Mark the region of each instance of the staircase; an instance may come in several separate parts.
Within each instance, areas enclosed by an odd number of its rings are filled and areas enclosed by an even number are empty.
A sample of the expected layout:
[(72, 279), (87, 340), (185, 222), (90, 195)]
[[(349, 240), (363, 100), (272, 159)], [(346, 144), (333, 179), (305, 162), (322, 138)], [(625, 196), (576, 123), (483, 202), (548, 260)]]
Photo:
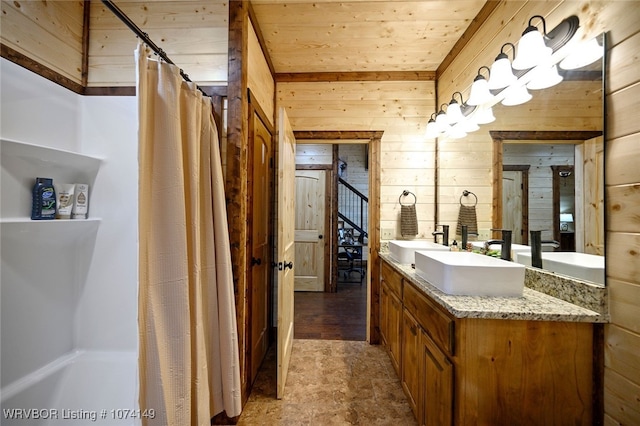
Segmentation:
[(354, 231), (353, 233), (356, 238), (356, 233), (364, 238), (368, 237), (368, 198), (354, 187), (343, 179), (339, 177), (338, 186), (338, 215), (339, 219), (350, 226)]

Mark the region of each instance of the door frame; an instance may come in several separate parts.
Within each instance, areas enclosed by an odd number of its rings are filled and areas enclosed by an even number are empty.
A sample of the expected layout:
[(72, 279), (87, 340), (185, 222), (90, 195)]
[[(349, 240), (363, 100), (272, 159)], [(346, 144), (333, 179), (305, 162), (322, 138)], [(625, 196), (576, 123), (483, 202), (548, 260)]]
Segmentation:
[(529, 200), (529, 186), (528, 182), (530, 165), (503, 165), (502, 170), (505, 171), (512, 171), (521, 172), (522, 184), (522, 193), (521, 197), (522, 201), (521, 206), (522, 219), (521, 217), (522, 237), (522, 244), (528, 245), (528, 240), (529, 228), (528, 224), (529, 214), (528, 208)]
[[(368, 241), (367, 283), (367, 341), (372, 344), (380, 343), (379, 323), (380, 319), (380, 262), (378, 254), (380, 249), (380, 182), (381, 170), (380, 165), (381, 141), (384, 131), (294, 131), (296, 140), (313, 140), (317, 143), (328, 143), (335, 144), (335, 141), (344, 140), (358, 140), (369, 145), (369, 207), (368, 212), (369, 218)], [(332, 234), (330, 248), (332, 253), (337, 251), (337, 236)], [(332, 180), (336, 192), (334, 200), (337, 200), (337, 172)], [(337, 256), (332, 262), (332, 268), (337, 269)], [(334, 167), (337, 171), (337, 154), (334, 154)], [(337, 229), (337, 216), (334, 225)], [(335, 146), (333, 152), (338, 152)]]
[[(559, 175), (560, 172), (569, 172), (575, 175), (575, 165), (551, 165), (550, 167), (552, 171), (552, 203), (553, 225), (553, 240), (560, 242), (561, 240), (560, 217), (560, 189), (561, 179)], [(575, 200), (575, 184), (574, 187), (574, 212), (576, 211)], [(560, 250), (565, 250), (562, 246)]]
[[(249, 96), (248, 109), (249, 107), (247, 159), (247, 205), (253, 207), (253, 199), (252, 187), (254, 159), (254, 128), (253, 119), (255, 115), (270, 133), (272, 148), (269, 160), (271, 165), (270, 180), (271, 202), (269, 208), (269, 233), (270, 253), (273, 257), (275, 225), (275, 202), (276, 198), (275, 187), (275, 171), (274, 167), (275, 161), (275, 128), (269, 121), (267, 116), (253, 96)], [(252, 274), (248, 272), (246, 285), (247, 309), (244, 318), (244, 330), (246, 330), (246, 344), (244, 352), (244, 364), (245, 368), (243, 381), (246, 383), (248, 395), (251, 391), (253, 384), (251, 380), (252, 364), (252, 349), (251, 345), (252, 337), (251, 325), (253, 313), (251, 307), (253, 302), (252, 298), (253, 281)], [(275, 331), (272, 323), (273, 309), (274, 274), (270, 272), (268, 276), (267, 291), (267, 315), (268, 347), (275, 341)], [(250, 266), (252, 253), (251, 249), (253, 242), (253, 228), (252, 224), (253, 208), (247, 210), (247, 236), (246, 265)]]

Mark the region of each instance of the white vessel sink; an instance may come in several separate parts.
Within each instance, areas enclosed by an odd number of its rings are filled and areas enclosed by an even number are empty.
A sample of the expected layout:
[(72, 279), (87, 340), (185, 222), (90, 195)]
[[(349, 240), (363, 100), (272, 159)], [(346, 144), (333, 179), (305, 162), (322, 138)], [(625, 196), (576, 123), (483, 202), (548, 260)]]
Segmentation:
[(484, 255), (467, 252), (416, 251), (416, 270), (417, 274), (445, 293), (451, 295), (496, 296), (519, 297), (523, 295), (525, 266)]
[[(604, 285), (605, 277), (604, 269), (605, 263), (605, 258), (601, 256), (583, 253), (571, 252), (541, 252), (542, 262), (542, 268), (548, 271), (573, 277), (580, 279), (594, 282), (599, 284)], [(531, 253), (519, 253), (516, 262), (527, 266), (531, 266)]]
[[(518, 253), (530, 253), (530, 246), (526, 245), (518, 244), (511, 244), (511, 258), (515, 260)], [(478, 249), (479, 250), (484, 248), (485, 241), (473, 241), (471, 243), (474, 249)], [(499, 250), (501, 245), (496, 244), (491, 246), (491, 248)]]
[(389, 242), (389, 248), (391, 257), (399, 263), (407, 264), (411, 264), (415, 263), (415, 256), (414, 254), (416, 250), (428, 250), (449, 251), (450, 247), (435, 243), (431, 241), (423, 240), (393, 240)]

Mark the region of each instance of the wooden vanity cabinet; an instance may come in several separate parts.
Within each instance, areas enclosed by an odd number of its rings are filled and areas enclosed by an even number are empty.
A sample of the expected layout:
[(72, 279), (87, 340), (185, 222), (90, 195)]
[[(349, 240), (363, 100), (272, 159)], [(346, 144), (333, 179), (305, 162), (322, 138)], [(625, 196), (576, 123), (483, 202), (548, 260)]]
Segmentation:
[(402, 314), (402, 301), (403, 281), (402, 277), (387, 264), (383, 262), (381, 269), (382, 280), (381, 285), (381, 308), (380, 331), (383, 343), (387, 350), (396, 373), (400, 376), (401, 372), (400, 364), (401, 362)]
[[(456, 318), (412, 283), (382, 261), (383, 281), (383, 297), (387, 302), (387, 308), (381, 308), (386, 320), (382, 322), (390, 355), (400, 377), (404, 391), (420, 425), (537, 425), (560, 424), (585, 425), (598, 424), (602, 416), (602, 408), (597, 402), (594, 382), (598, 382), (602, 360), (597, 354), (594, 323), (474, 318)], [(389, 302), (397, 297), (388, 282), (400, 283), (401, 293), (399, 330), (391, 327), (397, 307)], [(398, 339), (400, 347), (396, 349), (390, 339)]]

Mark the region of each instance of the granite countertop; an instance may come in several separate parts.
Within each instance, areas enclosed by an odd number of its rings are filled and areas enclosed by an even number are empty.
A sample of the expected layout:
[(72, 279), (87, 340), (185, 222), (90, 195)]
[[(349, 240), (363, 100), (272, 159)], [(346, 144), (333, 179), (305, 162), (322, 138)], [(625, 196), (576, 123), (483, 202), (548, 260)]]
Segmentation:
[(608, 322), (607, 316), (597, 312), (526, 287), (524, 289), (522, 297), (459, 296), (446, 294), (418, 275), (411, 265), (398, 263), (387, 253), (380, 253), (379, 256), (419, 289), (433, 299), (457, 318), (513, 319), (518, 320), (551, 321), (602, 323)]

